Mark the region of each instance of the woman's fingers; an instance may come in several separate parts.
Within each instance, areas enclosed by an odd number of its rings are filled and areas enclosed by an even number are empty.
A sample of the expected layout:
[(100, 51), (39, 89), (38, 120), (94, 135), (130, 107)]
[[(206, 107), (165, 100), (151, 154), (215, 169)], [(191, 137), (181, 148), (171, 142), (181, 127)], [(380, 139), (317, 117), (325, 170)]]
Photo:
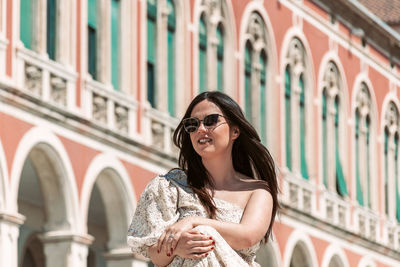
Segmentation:
[(167, 233), (166, 232), (162, 232), (164, 233), (159, 237), (157, 244), (157, 252), (160, 253), (162, 248), (162, 246), (164, 242), (165, 237)]

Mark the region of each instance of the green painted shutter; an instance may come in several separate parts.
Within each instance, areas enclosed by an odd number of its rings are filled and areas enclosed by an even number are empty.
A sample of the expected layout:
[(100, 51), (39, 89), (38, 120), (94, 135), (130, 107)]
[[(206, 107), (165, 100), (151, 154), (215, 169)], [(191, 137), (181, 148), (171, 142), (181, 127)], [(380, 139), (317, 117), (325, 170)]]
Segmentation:
[(395, 167), (395, 177), (394, 175), (395, 180), (395, 184), (396, 204), (396, 217), (399, 222), (400, 222), (400, 199), (398, 185), (399, 176), (398, 167), (399, 163), (398, 158), (399, 142), (399, 138), (398, 134), (396, 134), (395, 139), (395, 161), (394, 159)]
[(262, 143), (266, 144), (266, 91), (266, 63), (267, 59), (264, 50), (260, 55), (260, 63), (261, 67), (260, 78), (260, 135)]
[(348, 193), (344, 175), (340, 158), (339, 151), (339, 101), (337, 97), (335, 100), (335, 108), (336, 112), (335, 119), (335, 147), (336, 175), (336, 179), (337, 191), (341, 196), (348, 195)]
[(199, 30), (199, 88), (201, 92), (203, 92), (207, 90), (207, 28), (204, 14), (203, 14), (200, 19)]
[(357, 200), (360, 205), (364, 206), (364, 202), (362, 188), (360, 173), (360, 162), (359, 145), (360, 147), (359, 140), (359, 122), (360, 118), (358, 110), (356, 110), (355, 123), (355, 155), (356, 161), (355, 159), (356, 167), (356, 196)]
[(245, 48), (245, 114), (247, 119), (251, 121), (252, 116), (251, 103), (251, 88), (252, 90), (251, 81), (252, 59), (252, 55), (253, 51), (252, 50), (252, 46), (250, 42), (247, 42)]
[(176, 52), (175, 54), (176, 49), (175, 44), (176, 22), (175, 9), (174, 4), (172, 0), (168, 0), (167, 4), (169, 12), (168, 17), (168, 62), (168, 110), (171, 116), (175, 116), (175, 62)]
[(285, 70), (285, 115), (286, 113), (285, 123), (286, 133), (285, 131), (286, 147), (286, 163), (287, 167), (291, 170), (292, 169), (291, 160), (291, 73), (290, 66), (287, 66)]
[(369, 115), (366, 120), (366, 138), (367, 162), (366, 166), (367, 166), (366, 172), (367, 192), (367, 196), (366, 194), (367, 200), (367, 204), (370, 209), (372, 207), (371, 198), (371, 194), (370, 196), (371, 190), (371, 181), (370, 183), (371, 177), (370, 171), (371, 169), (370, 148), (370, 122)]
[(152, 107), (155, 107), (155, 90), (156, 68), (156, 55), (155, 46), (157, 34), (156, 28), (157, 18), (157, 8), (156, 4), (154, 0), (148, 0), (147, 3), (147, 98)]
[(218, 28), (217, 29), (217, 37), (218, 41), (217, 50), (217, 90), (219, 91), (223, 91), (224, 69), (223, 65), (224, 57), (224, 32), (222, 24), (219, 24)]
[(55, 60), (56, 40), (56, 0), (47, 0), (47, 43), (47, 52), (49, 56), (50, 59)]
[(388, 129), (389, 128), (385, 127), (384, 136), (384, 154), (385, 174), (384, 188), (385, 202), (385, 214), (389, 215), (389, 190), (388, 183), (389, 177), (388, 158), (388, 142), (389, 136)]
[(324, 88), (323, 92), (322, 101), (322, 161), (323, 183), (327, 189), (328, 186), (328, 169), (327, 152), (328, 154), (327, 145), (327, 100), (326, 91)]
[(305, 90), (304, 79), (303, 74), (301, 74), (299, 80), (299, 85), (301, 89), (300, 98), (300, 147), (301, 169), (301, 173), (303, 178), (308, 179), (309, 177), (306, 158), (306, 135), (305, 130), (306, 132), (305, 121)]
[(114, 90), (119, 91), (120, 89), (120, 81), (119, 77), (120, 73), (120, 0), (112, 0), (111, 3), (111, 79)]
[(20, 3), (20, 38), (26, 48), (30, 49), (32, 48), (31, 44), (32, 40), (32, 4), (31, 0), (21, 0)]
[(88, 0), (88, 71), (91, 75), (93, 79), (97, 80), (97, 0)]

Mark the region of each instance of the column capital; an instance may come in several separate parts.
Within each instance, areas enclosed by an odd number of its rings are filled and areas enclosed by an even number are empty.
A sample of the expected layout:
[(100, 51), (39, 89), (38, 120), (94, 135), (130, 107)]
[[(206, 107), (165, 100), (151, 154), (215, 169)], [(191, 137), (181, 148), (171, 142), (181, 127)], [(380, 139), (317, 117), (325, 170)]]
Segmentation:
[(72, 242), (84, 245), (90, 245), (94, 241), (94, 237), (90, 235), (86, 234), (72, 233), (74, 232), (66, 231), (50, 231), (52, 232), (47, 232), (40, 235), (40, 239), (45, 243), (49, 243), (68, 242)]
[(5, 222), (17, 225), (22, 225), (24, 222), (26, 218), (24, 215), (17, 213), (0, 212), (0, 222)]

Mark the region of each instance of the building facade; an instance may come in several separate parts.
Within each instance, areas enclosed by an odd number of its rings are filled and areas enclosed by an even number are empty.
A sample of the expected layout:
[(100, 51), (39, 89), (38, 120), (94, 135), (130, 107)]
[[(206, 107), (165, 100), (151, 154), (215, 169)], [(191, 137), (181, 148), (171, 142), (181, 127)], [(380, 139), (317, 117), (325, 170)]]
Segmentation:
[(191, 99), (201, 91), (220, 90), (232, 96), (241, 106), (277, 162), (283, 210), (273, 228), (273, 240), (262, 246), (256, 257), (262, 266), (297, 267), (385, 267), (400, 266), (400, 160), (398, 156), (400, 132), (400, 35), (398, 31), (400, 7), (394, 3), (385, 14), (373, 12), (381, 9), (376, 3), (395, 1), (347, 0), (249, 0), (237, 1), (215, 0), (0, 0), (0, 266), (21, 267), (35, 266), (98, 267), (152, 266), (145, 259), (131, 253), (126, 243), (126, 233), (138, 198), (146, 185), (155, 175), (164, 173), (177, 165), (177, 151), (170, 138)]

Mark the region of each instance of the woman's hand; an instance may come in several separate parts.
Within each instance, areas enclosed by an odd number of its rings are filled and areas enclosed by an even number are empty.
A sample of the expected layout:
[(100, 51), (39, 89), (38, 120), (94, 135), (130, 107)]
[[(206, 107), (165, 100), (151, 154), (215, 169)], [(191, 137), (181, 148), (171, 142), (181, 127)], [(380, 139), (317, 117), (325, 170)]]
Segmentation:
[(183, 233), (192, 229), (193, 229), (194, 225), (194, 217), (186, 217), (173, 224), (166, 228), (164, 232), (160, 237), (158, 240), (157, 247), (157, 252), (159, 253), (163, 251), (168, 256), (172, 255), (180, 238)]
[(177, 255), (182, 258), (191, 259), (200, 259), (206, 257), (214, 248), (215, 243), (210, 236), (204, 235), (195, 230), (190, 230), (182, 233), (176, 247), (173, 252), (173, 256)]

